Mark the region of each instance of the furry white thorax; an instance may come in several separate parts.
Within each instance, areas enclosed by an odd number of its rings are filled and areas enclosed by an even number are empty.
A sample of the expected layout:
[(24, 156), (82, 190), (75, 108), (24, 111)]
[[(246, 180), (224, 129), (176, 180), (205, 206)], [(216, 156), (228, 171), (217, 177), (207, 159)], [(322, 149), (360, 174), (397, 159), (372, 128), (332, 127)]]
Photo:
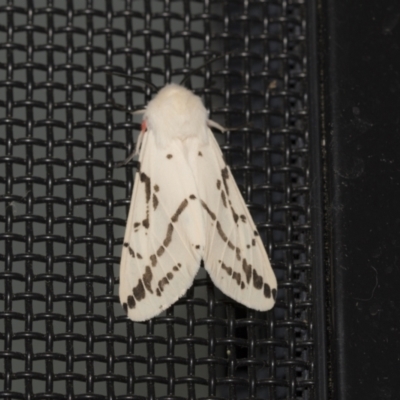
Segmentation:
[(172, 139), (177, 139), (184, 140), (190, 137), (197, 137), (201, 144), (208, 144), (208, 128), (207, 124), (208, 118), (207, 112), (200, 98), (187, 89), (179, 85), (172, 83), (161, 89), (158, 93), (148, 104), (143, 118), (147, 123), (147, 128), (155, 137), (157, 146), (164, 149)]

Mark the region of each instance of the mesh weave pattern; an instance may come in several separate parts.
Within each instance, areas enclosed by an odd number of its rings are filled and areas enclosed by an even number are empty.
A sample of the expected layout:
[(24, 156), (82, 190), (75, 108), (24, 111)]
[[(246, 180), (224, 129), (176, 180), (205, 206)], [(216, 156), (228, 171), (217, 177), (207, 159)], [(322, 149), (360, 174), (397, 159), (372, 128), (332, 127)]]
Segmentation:
[[(227, 399), (313, 399), (313, 353), (310, 226), (305, 32), (305, 7), (303, 2), (281, 0), (261, 1), (118, 1), (97, 1), (0, 1), (0, 380), (0, 397), (12, 399)], [(132, 152), (141, 121), (115, 108), (113, 100), (132, 110), (142, 108), (151, 97), (151, 89), (138, 82), (106, 74), (107, 70), (134, 74), (160, 86), (172, 80), (179, 82), (183, 75), (222, 53), (224, 57), (191, 76), (189, 86), (203, 98), (211, 118), (228, 127), (246, 126), (219, 136), (219, 142), (264, 240), (279, 282), (278, 302), (273, 311), (264, 314), (248, 310), (219, 293), (202, 270), (191, 289), (174, 307), (147, 323), (131, 323), (125, 316), (118, 300), (119, 259), (136, 163), (117, 169), (112, 166)]]

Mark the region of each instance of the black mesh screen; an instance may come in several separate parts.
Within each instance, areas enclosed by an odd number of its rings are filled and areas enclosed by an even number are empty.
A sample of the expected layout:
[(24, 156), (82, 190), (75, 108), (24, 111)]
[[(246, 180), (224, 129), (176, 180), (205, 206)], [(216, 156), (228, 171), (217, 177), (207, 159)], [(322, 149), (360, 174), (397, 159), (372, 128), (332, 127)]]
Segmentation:
[[(12, 399), (250, 399), (310, 399), (314, 383), (311, 280), (309, 146), (307, 119), (307, 75), (305, 5), (300, 1), (167, 1), (124, 0), (12, 1), (1, 0), (0, 5), (0, 323), (0, 397)], [(179, 82), (184, 75), (218, 55), (225, 56), (192, 75), (187, 85), (203, 98), (211, 118), (226, 126), (239, 129), (216, 135), (263, 238), (279, 281), (278, 301), (272, 312), (258, 313), (245, 308), (219, 293), (202, 268), (190, 291), (175, 306), (146, 323), (131, 323), (126, 317), (118, 301), (119, 259), (135, 171), (135, 161), (120, 169), (113, 166), (132, 152), (140, 126), (140, 119), (115, 108), (113, 101), (132, 110), (141, 109), (151, 98), (152, 90), (139, 82), (107, 74), (114, 70), (141, 77), (160, 87), (170, 81)]]

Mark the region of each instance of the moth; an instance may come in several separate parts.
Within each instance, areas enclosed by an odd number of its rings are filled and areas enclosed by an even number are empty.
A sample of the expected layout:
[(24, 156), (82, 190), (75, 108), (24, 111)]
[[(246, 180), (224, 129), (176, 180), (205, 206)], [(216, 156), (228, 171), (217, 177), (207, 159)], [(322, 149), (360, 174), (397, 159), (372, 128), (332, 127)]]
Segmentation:
[(149, 103), (143, 114), (142, 126), (136, 150), (139, 154), (140, 169), (136, 175), (123, 244), (120, 268), (120, 301), (129, 318), (134, 321), (144, 321), (150, 319), (169, 307), (184, 295), (193, 282), (202, 261), (213, 282), (222, 292), (243, 305), (256, 310), (265, 311), (274, 307), (277, 291), (277, 282), (264, 247), (253, 221), (229, 168), (225, 163), (219, 146), (210, 128), (224, 128), (208, 119), (207, 112), (200, 98), (184, 87), (176, 84), (167, 84)]

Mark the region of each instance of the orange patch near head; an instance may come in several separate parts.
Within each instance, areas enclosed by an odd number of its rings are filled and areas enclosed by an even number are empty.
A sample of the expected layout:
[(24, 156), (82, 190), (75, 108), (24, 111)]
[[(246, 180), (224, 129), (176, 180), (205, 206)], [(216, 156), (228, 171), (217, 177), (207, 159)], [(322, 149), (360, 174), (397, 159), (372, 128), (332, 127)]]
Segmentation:
[(145, 120), (143, 120), (141, 124), (141, 132), (143, 132), (147, 131), (147, 121)]

